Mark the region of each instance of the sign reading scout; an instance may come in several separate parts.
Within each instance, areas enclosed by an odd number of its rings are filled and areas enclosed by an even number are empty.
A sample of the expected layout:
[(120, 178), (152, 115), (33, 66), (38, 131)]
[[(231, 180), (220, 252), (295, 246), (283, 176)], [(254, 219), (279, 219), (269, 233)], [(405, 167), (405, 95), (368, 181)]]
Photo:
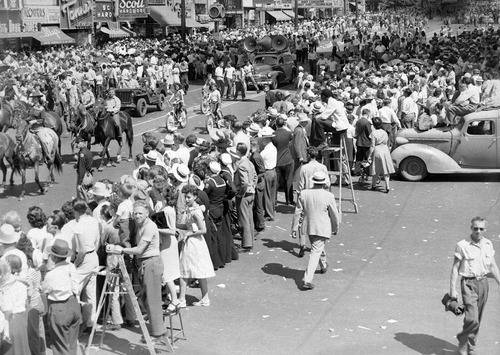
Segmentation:
[(117, 19), (123, 19), (144, 18), (149, 16), (149, 10), (147, 0), (118, 0), (115, 6), (116, 16)]
[(92, 9), (93, 7), (92, 0), (61, 0), (61, 28), (66, 29), (91, 28), (93, 24), (92, 19)]

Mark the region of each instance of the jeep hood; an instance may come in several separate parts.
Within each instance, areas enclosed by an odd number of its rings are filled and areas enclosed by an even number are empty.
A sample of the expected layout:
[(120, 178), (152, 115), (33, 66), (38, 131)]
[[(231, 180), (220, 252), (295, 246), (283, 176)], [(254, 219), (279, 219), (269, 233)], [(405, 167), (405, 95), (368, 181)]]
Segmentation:
[(255, 65), (254, 68), (256, 74), (266, 74), (274, 70), (274, 66), (265, 64), (260, 64), (262, 65)]

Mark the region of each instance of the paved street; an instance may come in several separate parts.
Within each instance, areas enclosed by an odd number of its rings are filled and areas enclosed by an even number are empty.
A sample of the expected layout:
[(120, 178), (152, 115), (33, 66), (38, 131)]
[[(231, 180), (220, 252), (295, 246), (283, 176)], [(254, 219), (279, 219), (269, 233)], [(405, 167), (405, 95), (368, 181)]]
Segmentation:
[[(490, 220), (487, 236), (492, 239), (496, 250), (500, 252), (499, 196), (500, 178), (497, 174), (478, 176), (447, 176), (431, 177), (420, 184), (393, 180), (390, 194), (365, 190), (356, 186), (356, 196), (359, 206), (359, 214), (351, 213), (353, 207), (344, 200), (343, 222), (339, 234), (326, 245), (330, 267), (325, 275), (316, 274), (314, 281), (316, 288), (312, 291), (300, 291), (299, 287), (308, 256), (298, 258), (296, 240), (290, 238), (292, 208), (279, 203), (276, 222), (268, 222), (266, 230), (258, 235), (253, 252), (240, 255), (240, 259), (217, 271), (217, 276), (209, 281), (210, 308), (189, 307), (182, 312), (187, 339), (176, 342), (178, 354), (451, 354), (457, 351), (455, 335), (461, 328), (462, 319), (445, 312), (440, 299), (449, 289), (449, 277), (455, 243), (469, 233), (470, 218), (478, 214)], [(28, 176), (27, 198), (18, 202), (19, 186), (0, 193), (1, 212), (14, 209), (24, 215), (30, 205), (38, 205), (50, 212), (75, 195), (76, 174), (71, 164), (64, 164), (64, 175), (56, 176), (57, 182), (45, 196), (38, 195), (30, 170)], [(500, 354), (500, 293), (495, 282), (490, 279), (490, 296), (480, 331), (478, 354)], [(147, 354), (145, 348), (139, 345), (140, 332), (140, 328), (107, 333), (104, 350), (93, 349), (91, 354)], [(142, 150), (141, 134), (150, 131), (163, 136), (164, 113), (152, 112), (143, 118), (134, 117), (134, 155)], [(195, 133), (209, 140), (204, 129), (204, 116), (198, 114), (200, 86), (194, 84), (188, 95), (189, 121), (184, 133)], [(252, 91), (247, 102), (225, 101), (223, 107), (224, 114), (233, 113), (241, 120), (263, 105), (263, 96)], [(116, 179), (133, 169), (133, 163), (124, 162), (95, 175), (95, 179), (106, 178)], [(200, 289), (188, 289), (188, 305), (200, 296)], [(66, 137), (63, 141), (64, 160), (70, 162), (69, 141)], [(116, 143), (111, 143), (111, 153), (116, 156)], [(42, 167), (42, 179), (47, 177), (47, 169)], [(343, 189), (343, 196), (348, 197), (348, 189)], [(97, 153), (96, 145), (91, 149)], [(21, 182), (17, 175), (16, 184)]]

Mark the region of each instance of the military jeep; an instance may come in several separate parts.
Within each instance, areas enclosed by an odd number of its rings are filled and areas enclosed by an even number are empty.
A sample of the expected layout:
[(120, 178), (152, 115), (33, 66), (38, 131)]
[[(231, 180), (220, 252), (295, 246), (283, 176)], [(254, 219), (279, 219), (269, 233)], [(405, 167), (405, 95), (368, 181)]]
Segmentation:
[(140, 82), (141, 86), (138, 88), (125, 88), (115, 89), (116, 95), (121, 101), (121, 110), (130, 109), (135, 110), (140, 117), (144, 117), (147, 113), (150, 106), (156, 106), (157, 110), (164, 111), (167, 106), (167, 100), (168, 90), (167, 84), (159, 84), (156, 90), (150, 89), (144, 82)]

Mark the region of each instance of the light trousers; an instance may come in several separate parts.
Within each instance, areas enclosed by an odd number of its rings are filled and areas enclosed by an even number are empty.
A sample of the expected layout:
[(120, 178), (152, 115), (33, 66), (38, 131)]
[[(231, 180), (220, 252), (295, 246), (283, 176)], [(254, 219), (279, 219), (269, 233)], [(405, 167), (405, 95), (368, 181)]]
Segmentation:
[(326, 255), (324, 250), (325, 242), (328, 238), (320, 236), (314, 235), (310, 235), (309, 237), (311, 245), (311, 250), (310, 254), (307, 268), (304, 275), (303, 280), (305, 282), (311, 283), (318, 265), (319, 263), (321, 268), (326, 268)]

